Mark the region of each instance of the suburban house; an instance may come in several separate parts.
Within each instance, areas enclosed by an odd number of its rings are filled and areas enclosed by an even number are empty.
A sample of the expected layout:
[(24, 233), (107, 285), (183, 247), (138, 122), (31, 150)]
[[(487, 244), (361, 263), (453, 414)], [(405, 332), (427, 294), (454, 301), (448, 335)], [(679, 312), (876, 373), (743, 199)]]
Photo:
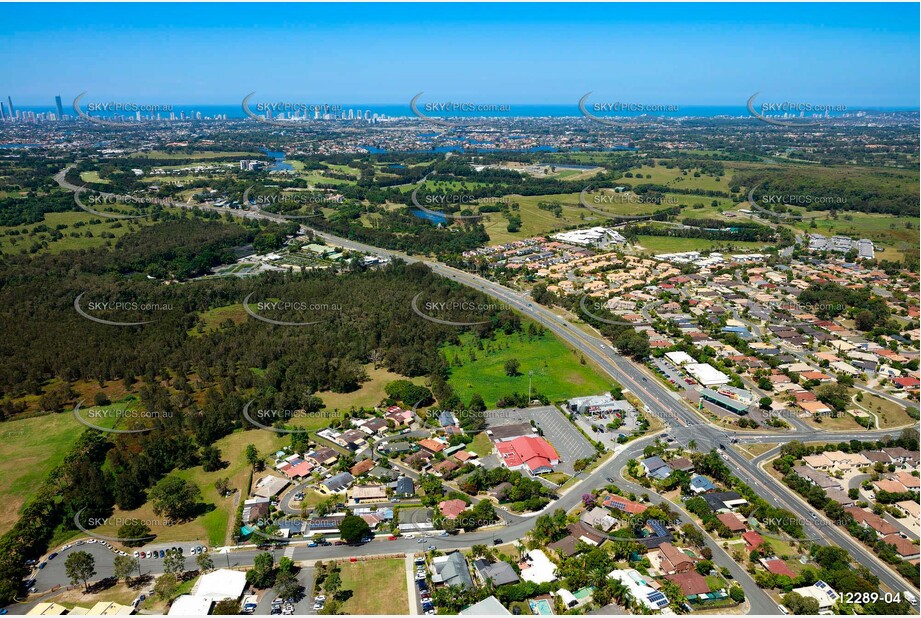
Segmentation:
[(350, 485), (354, 481), (354, 477), (350, 474), (346, 472), (342, 472), (331, 477), (321, 482), (320, 487), (320, 491), (326, 493), (341, 493), (347, 490)]
[(462, 500), (458, 499), (452, 499), (439, 502), (438, 508), (440, 513), (447, 518), (452, 520), (457, 519), (458, 516), (466, 510), (468, 505)]
[(480, 583), (485, 584), (488, 580), (495, 586), (518, 583), (520, 579), (512, 566), (506, 562), (502, 561), (492, 562), (482, 558), (474, 561), (473, 565), (475, 574)]
[(473, 587), (473, 582), (470, 576), (467, 562), (462, 553), (458, 551), (454, 551), (446, 555), (435, 557), (432, 561), (432, 582), (437, 585), (446, 586), (459, 586), (469, 589)]
[(727, 492), (720, 492), (705, 494), (701, 496), (707, 503), (711, 510), (718, 513), (723, 512), (728, 512), (733, 511), (740, 506), (749, 502), (740, 496), (736, 491), (729, 491)]
[(630, 514), (642, 514), (647, 508), (647, 506), (618, 495), (611, 494), (606, 496), (602, 502), (602, 506), (611, 509), (615, 509)]
[(386, 501), (387, 497), (386, 487), (380, 485), (365, 485), (361, 486), (356, 486), (352, 488), (351, 493), (352, 500), (355, 504)]
[(660, 569), (665, 575), (670, 575), (689, 572), (694, 568), (699, 559), (691, 556), (687, 554), (668, 542), (663, 542), (658, 548)]

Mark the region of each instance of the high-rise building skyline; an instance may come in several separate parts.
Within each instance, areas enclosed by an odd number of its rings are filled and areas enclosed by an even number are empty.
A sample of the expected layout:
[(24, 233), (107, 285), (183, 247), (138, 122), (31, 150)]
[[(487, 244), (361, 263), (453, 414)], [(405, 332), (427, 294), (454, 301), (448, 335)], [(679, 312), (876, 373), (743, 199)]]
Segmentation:
[(8, 102), (9, 114), (12, 119), (15, 115), (15, 113), (12, 101), (11, 96), (8, 96)]
[(56, 95), (55, 100), (57, 111), (58, 119), (59, 121), (63, 119), (63, 109), (62, 100), (60, 95)]

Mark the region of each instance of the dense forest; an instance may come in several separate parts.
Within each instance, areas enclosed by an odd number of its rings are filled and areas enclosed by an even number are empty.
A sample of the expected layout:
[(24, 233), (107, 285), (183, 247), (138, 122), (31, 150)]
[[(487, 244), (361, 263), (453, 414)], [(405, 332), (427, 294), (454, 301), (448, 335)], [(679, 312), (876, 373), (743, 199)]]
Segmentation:
[[(320, 405), (313, 393), (325, 390), (348, 392), (361, 386), (369, 362), (406, 376), (429, 375), (438, 399), (454, 398), (445, 381), (448, 369), (438, 350), (443, 343), (457, 343), (458, 331), (415, 316), (411, 300), (419, 293), (428, 303), (486, 306), (487, 298), (436, 276), (424, 265), (397, 262), (378, 270), (315, 271), (304, 273), (270, 273), (252, 279), (220, 278), (186, 280), (180, 275), (197, 273), (195, 255), (216, 255), (252, 237), (253, 231), (239, 225), (192, 219), (149, 226), (121, 239), (117, 247), (49, 255), (7, 257), (0, 264), (0, 296), (9, 328), (1, 344), (0, 381), (3, 415), (66, 413), (74, 406), (76, 384), (120, 382), (138, 398), (140, 409), (149, 413), (129, 422), (149, 432), (111, 435), (88, 430), (59, 469), (26, 506), (23, 519), (0, 542), (0, 600), (10, 600), (26, 559), (40, 555), (57, 527), (72, 527), (73, 517), (107, 517), (115, 506), (132, 510), (145, 502), (148, 490), (172, 470), (198, 464), (205, 446), (237, 429), (254, 429), (243, 421), (244, 403), (255, 398), (261, 407), (290, 411)], [(306, 303), (309, 315), (295, 305), (283, 310), (261, 309), (267, 317), (284, 320), (316, 319), (317, 325), (301, 327), (278, 326), (248, 318), (205, 324), (209, 309), (238, 306), (251, 294), (251, 307), (268, 300)], [(482, 336), (521, 329), (517, 316), (495, 309), (476, 330)], [(75, 310), (74, 301), (81, 294), (83, 311), (113, 321), (149, 321), (141, 326), (118, 327), (89, 321)], [(38, 395), (39, 410), (25, 408), (19, 400), (25, 395)], [(122, 303), (123, 310), (92, 310), (97, 302)], [(171, 284), (140, 273), (169, 272)], [(461, 319), (465, 316), (448, 312), (439, 317)], [(133, 311), (133, 302), (148, 310)]]

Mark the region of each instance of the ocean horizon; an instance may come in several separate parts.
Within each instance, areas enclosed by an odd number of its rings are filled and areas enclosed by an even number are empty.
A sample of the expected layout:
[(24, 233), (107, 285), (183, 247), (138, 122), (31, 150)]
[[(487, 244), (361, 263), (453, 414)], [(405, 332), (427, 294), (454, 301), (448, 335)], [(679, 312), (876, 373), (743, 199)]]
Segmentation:
[[(461, 117), (504, 118), (549, 118), (584, 117), (577, 104), (500, 104), (507, 107), (507, 111), (494, 111), (450, 113), (420, 110), (425, 116), (435, 118)], [(600, 111), (593, 111), (589, 105), (590, 112), (600, 117), (654, 117), (679, 118), (751, 117), (746, 105), (692, 105), (670, 104), (678, 107), (676, 111), (635, 112), (623, 111), (613, 114)], [(150, 105), (168, 106), (170, 110), (159, 112), (161, 117), (169, 117), (169, 113), (193, 115), (199, 112), (205, 117), (224, 116), (235, 119), (247, 117), (240, 104), (183, 104), (153, 103)], [(416, 116), (408, 104), (327, 103), (337, 117), (342, 110), (353, 110), (395, 118)], [(919, 107), (885, 106), (847, 106), (845, 111), (830, 111), (827, 116), (838, 117), (861, 113), (890, 113), (919, 112)], [(16, 105), (14, 100), (14, 109), (38, 113), (56, 113), (55, 105)], [(63, 106), (64, 115), (75, 116), (71, 101)], [(106, 117), (114, 114), (93, 112), (93, 116)], [(803, 117), (816, 117), (818, 113), (806, 113)], [(142, 112), (143, 116), (148, 117), (151, 112)], [(249, 106), (255, 111), (255, 102)], [(129, 112), (121, 114), (129, 116), (134, 114)], [(139, 100), (138, 104), (149, 104)], [(86, 110), (85, 103), (80, 107)]]

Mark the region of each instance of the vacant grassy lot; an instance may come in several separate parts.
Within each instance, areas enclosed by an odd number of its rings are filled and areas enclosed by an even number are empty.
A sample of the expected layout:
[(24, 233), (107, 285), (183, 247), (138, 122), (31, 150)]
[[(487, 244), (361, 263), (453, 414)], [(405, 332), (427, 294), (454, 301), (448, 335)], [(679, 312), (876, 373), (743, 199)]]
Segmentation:
[(471, 443), (467, 446), (466, 450), (471, 451), (482, 457), (489, 455), (493, 449), (493, 444), (484, 431), (476, 435)]
[(21, 508), (54, 467), (62, 463), (65, 456), (86, 427), (78, 422), (71, 413), (61, 413), (3, 422), (0, 426), (0, 439), (3, 445), (3, 455), (0, 459), (0, 534), (8, 531), (16, 522)]
[(683, 238), (663, 236), (638, 236), (638, 242), (645, 252), (656, 254), (663, 253), (714, 250), (721, 250), (737, 252), (748, 252), (759, 251), (766, 247), (768, 243), (731, 241), (718, 241), (696, 238)]
[[(94, 248), (114, 243), (116, 239), (130, 232), (137, 230), (139, 226), (151, 225), (146, 219), (137, 219), (130, 222), (103, 218), (78, 209), (75, 203), (73, 212), (47, 213), (41, 223), (29, 224), (7, 228), (3, 231), (17, 230), (19, 235), (13, 236), (4, 234), (0, 235), (0, 254), (30, 253), (33, 245), (41, 245), (40, 252), (58, 253), (65, 250)], [(52, 230), (59, 225), (66, 225), (60, 231), (63, 236), (57, 239), (52, 238), (51, 232), (39, 232), (34, 229), (41, 224)], [(74, 226), (78, 223), (82, 224), (78, 227)]]
[(341, 563), (342, 591), (351, 590), (354, 595), (343, 604), (344, 613), (354, 615), (381, 615), (388, 614), (405, 615), (409, 613), (404, 559), (385, 559), (383, 560), (369, 560), (352, 563)]
[(426, 382), (424, 377), (408, 378), (390, 371), (383, 367), (375, 368), (373, 364), (365, 366), (368, 379), (358, 390), (348, 393), (337, 393), (330, 391), (320, 391), (316, 393), (323, 401), (327, 409), (345, 411), (353, 407), (358, 408), (371, 408), (378, 405), (387, 396), (384, 389), (388, 383), (397, 380), (409, 380), (416, 384), (422, 385)]
[[(479, 349), (474, 334), (466, 334), (461, 337), (461, 344), (446, 346), (443, 350), (444, 356), (451, 365), (449, 382), (462, 399), (467, 400), (475, 393), (480, 393), (488, 407), (494, 407), (498, 399), (513, 392), (528, 393), (529, 373), (533, 370), (532, 393), (540, 393), (555, 401), (577, 396), (601, 393), (611, 387), (611, 382), (588, 365), (580, 364), (580, 356), (550, 334), (529, 339), (525, 334), (505, 335), (500, 333), (492, 340), (482, 341), (483, 349)], [(520, 364), (518, 375), (511, 377), (505, 374), (505, 362), (516, 358)]]
[[(680, 189), (700, 189), (712, 191), (729, 191), (729, 185), (728, 178), (730, 174), (729, 170), (722, 179), (712, 176), (702, 175), (694, 178), (694, 171), (683, 172), (676, 167), (669, 169), (659, 164), (654, 167), (645, 166), (629, 171), (634, 174), (634, 178), (623, 178), (623, 182), (634, 184), (652, 183)], [(636, 174), (642, 174), (642, 178), (638, 178)]]
[[(891, 401), (864, 392), (862, 400), (858, 404), (869, 410), (877, 416), (879, 420), (879, 426), (882, 428), (899, 427), (909, 425), (917, 425), (917, 421), (911, 418), (907, 413), (905, 408)], [(907, 402), (916, 409), (918, 406), (917, 402)]]

